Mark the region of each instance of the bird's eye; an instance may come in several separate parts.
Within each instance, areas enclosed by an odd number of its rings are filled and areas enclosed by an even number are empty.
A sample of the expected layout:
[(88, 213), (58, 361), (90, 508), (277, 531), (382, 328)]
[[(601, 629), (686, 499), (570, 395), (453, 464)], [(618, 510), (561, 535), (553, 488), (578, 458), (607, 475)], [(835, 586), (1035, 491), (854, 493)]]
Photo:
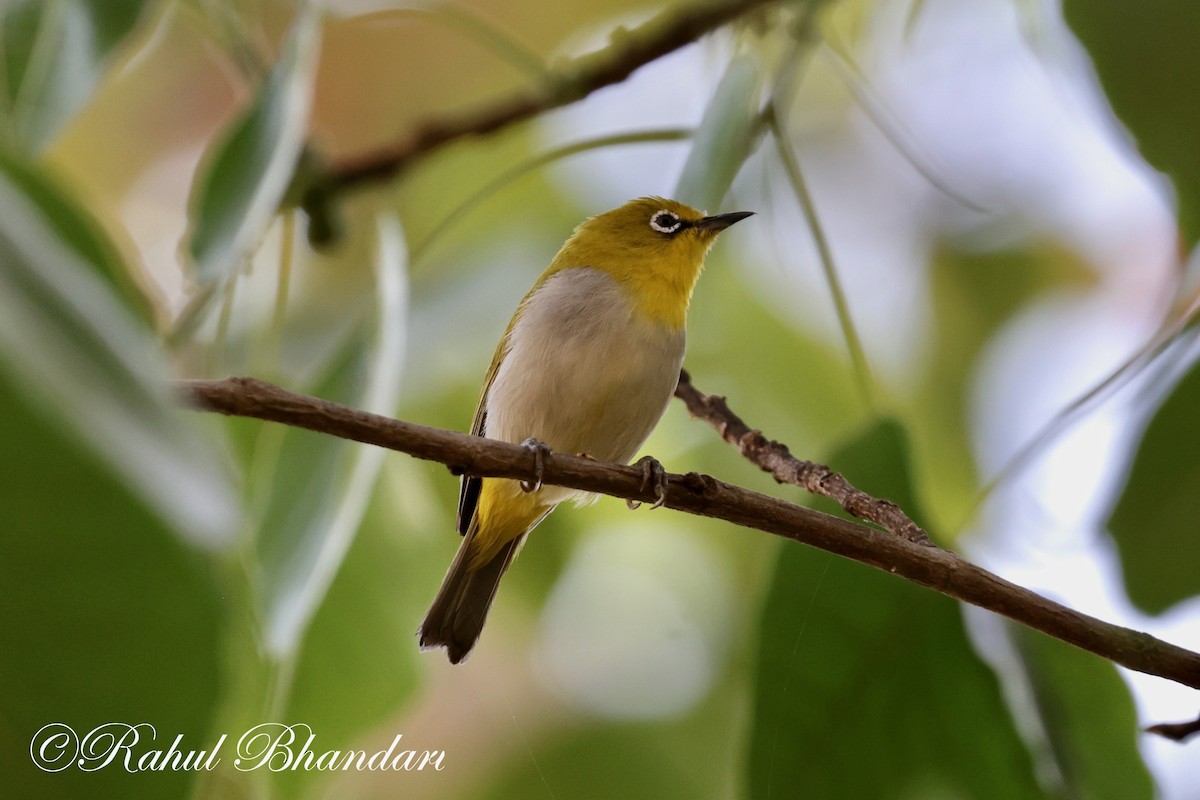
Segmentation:
[(683, 226), (683, 221), (673, 214), (664, 210), (655, 213), (650, 220), (650, 227), (659, 233), (668, 234), (672, 234), (678, 232)]

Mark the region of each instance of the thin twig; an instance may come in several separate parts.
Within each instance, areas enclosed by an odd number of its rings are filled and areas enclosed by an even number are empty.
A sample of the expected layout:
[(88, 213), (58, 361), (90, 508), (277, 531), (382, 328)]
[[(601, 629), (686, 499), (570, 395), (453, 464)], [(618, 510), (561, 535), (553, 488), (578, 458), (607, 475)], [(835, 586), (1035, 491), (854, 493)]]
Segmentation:
[[(675, 394), (687, 407), (692, 416), (708, 423), (729, 443), (735, 446), (743, 456), (782, 483), (792, 484), (835, 501), (849, 514), (875, 524), (892, 533), (918, 544), (935, 546), (925, 531), (914, 523), (900, 507), (885, 499), (877, 499), (852, 486), (845, 477), (824, 465), (795, 458), (785, 444), (767, 439), (760, 431), (749, 428), (741, 418), (730, 409), (724, 397), (704, 394), (692, 386), (688, 372), (683, 369)], [(1200, 732), (1200, 716), (1194, 721), (1158, 724), (1147, 727), (1144, 731), (1181, 742)]]
[(979, 509), (998, 487), (1010, 480), (1044, 452), (1054, 440), (1125, 387), (1153, 363), (1183, 340), (1185, 348), (1199, 337), (1195, 329), (1189, 330), (1190, 317), (1184, 316), (1165, 321), (1148, 341), (1103, 378), (1056, 412), (1035, 435), (1023, 444), (977, 492), (963, 519), (957, 527), (961, 530), (975, 517)]
[(418, 263), (437, 240), (451, 226), (461, 221), (480, 204), (517, 179), (537, 169), (573, 155), (601, 148), (620, 145), (673, 142), (690, 138), (694, 132), (692, 128), (665, 128), (606, 135), (588, 139), (553, 148), (512, 167), (470, 196), (442, 218), (420, 244), (413, 247), (410, 256), (410, 263)]
[(1195, 735), (1200, 733), (1200, 715), (1194, 720), (1177, 723), (1163, 723), (1150, 726), (1145, 729), (1146, 732), (1159, 735), (1177, 742), (1182, 742)]
[(909, 541), (926, 546), (934, 546), (927, 533), (910, 519), (902, 509), (889, 500), (876, 498), (856, 488), (843, 476), (824, 465), (796, 458), (785, 444), (767, 438), (758, 430), (752, 429), (728, 406), (724, 397), (703, 394), (691, 384), (689, 374), (683, 370), (674, 395), (684, 402), (692, 416), (708, 423), (729, 443), (735, 446), (743, 456), (773, 476), (777, 482), (798, 486), (813, 494), (826, 497), (836, 502), (848, 513), (855, 517), (875, 524), (888, 531)]
[(766, 120), (786, 175), (800, 205), (813, 239), (851, 361), (860, 396), (868, 409), (875, 406), (874, 382), (864, 348), (853, 319), (845, 292), (841, 282), (831, 248), (805, 180), (798, 160), (792, 150), (791, 140), (783, 120), (772, 103), (766, 110)]
[[(1090, 617), (1009, 582), (943, 549), (919, 545), (899, 536), (854, 523), (695, 473), (668, 475), (665, 506), (771, 533), (852, 559), (1002, 615), (1126, 667), (1200, 689), (1200, 655), (1151, 636)], [(427, 427), (376, 415), (299, 394), (250, 378), (179, 382), (178, 390), (195, 408), (283, 423), (387, 448), (448, 465), (452, 472), (517, 479), (528, 478), (533, 472), (534, 454), (518, 445)], [(554, 453), (543, 457), (543, 483), (600, 493), (624, 499), (655, 502), (655, 487), (646, 486), (642, 469)]]
[(856, 62), (846, 46), (830, 27), (823, 34), (824, 52), (830, 56), (829, 60), (866, 117), (893, 147), (896, 151), (926, 182), (952, 200), (975, 213), (984, 214), (993, 213), (990, 209), (956, 190), (942, 175), (947, 172), (922, 145), (922, 141), (904, 122), (874, 87), (866, 73)]
[[(620, 28), (612, 33), (608, 47), (565, 62), (534, 88), (497, 101), (490, 101), (457, 114), (433, 118), (417, 125), (412, 132), (382, 150), (333, 165), (329, 174), (305, 195), (305, 207), (327, 208), (333, 196), (351, 187), (391, 178), (437, 148), (464, 137), (486, 135), (539, 114), (577, 101), (597, 90), (622, 81), (640, 67), (690, 43), (749, 12), (780, 0), (724, 0), (704, 3), (695, 2), (668, 9), (633, 30)], [(810, 3), (820, 3), (826, 0), (806, 0)]]

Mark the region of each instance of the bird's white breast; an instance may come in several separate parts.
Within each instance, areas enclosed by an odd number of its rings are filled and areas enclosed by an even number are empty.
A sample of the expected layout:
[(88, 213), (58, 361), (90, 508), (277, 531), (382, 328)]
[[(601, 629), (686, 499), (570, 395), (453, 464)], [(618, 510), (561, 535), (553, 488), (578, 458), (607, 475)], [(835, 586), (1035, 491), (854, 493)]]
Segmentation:
[(507, 339), (507, 350), (488, 393), (485, 436), (512, 442), (536, 437), (558, 452), (587, 454), (599, 460), (628, 462), (645, 441), (667, 406), (674, 391), (684, 356), (685, 332), (648, 319), (636, 312), (625, 290), (604, 272), (588, 268), (575, 268), (554, 274), (525, 300)]

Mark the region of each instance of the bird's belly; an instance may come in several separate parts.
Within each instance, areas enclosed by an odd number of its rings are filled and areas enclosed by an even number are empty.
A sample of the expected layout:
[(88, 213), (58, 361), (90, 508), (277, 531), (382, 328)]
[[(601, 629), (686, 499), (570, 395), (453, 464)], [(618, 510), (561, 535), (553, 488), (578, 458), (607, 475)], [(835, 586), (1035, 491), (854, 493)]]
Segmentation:
[(552, 277), (530, 300), (510, 334), (508, 351), (488, 393), (485, 436), (517, 443), (531, 437), (545, 442), (552, 450), (573, 454), (584, 453), (599, 460), (627, 463), (645, 441), (667, 406), (676, 386), (684, 350), (684, 332), (635, 315), (621, 289), (605, 274), (592, 270), (572, 270)]

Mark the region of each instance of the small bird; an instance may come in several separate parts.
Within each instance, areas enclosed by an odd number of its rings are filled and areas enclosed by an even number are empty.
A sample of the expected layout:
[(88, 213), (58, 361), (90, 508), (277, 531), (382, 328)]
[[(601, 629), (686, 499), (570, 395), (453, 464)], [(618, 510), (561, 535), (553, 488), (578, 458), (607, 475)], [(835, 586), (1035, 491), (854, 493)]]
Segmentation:
[[(530, 446), (540, 460), (542, 448), (627, 464), (662, 416), (676, 388), (684, 354), (686, 312), (706, 254), (720, 232), (754, 212), (735, 212), (708, 216), (678, 201), (644, 196), (582, 222), (520, 303), (499, 344), (487, 374), (471, 430), (473, 435)], [(532, 482), (495, 478), (463, 477), (456, 526), (463, 539), (419, 632), (421, 648), (445, 647), (451, 664), (462, 662), (477, 642), (500, 581), (527, 536), (560, 502), (570, 499), (581, 505), (597, 498), (592, 493), (541, 485), (539, 473)], [(650, 460), (661, 481), (661, 467)]]

